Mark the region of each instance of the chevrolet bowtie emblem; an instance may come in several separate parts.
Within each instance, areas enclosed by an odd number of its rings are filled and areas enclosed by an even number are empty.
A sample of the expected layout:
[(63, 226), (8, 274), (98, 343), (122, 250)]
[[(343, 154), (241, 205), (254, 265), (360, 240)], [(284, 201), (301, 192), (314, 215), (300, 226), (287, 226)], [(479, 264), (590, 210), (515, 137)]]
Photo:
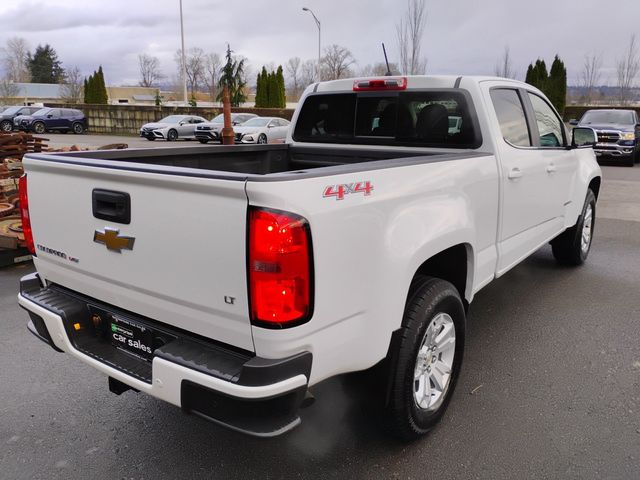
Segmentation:
[(120, 237), (118, 229), (105, 228), (104, 231), (95, 231), (93, 240), (97, 243), (104, 244), (109, 250), (121, 253), (122, 249), (132, 250), (135, 241), (135, 237), (121, 236)]

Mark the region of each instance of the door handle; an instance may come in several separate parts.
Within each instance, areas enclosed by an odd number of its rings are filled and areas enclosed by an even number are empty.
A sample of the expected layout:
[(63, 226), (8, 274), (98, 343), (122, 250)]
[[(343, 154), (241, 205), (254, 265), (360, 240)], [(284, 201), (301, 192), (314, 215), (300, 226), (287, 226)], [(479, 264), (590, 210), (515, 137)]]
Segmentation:
[(551, 174), (555, 172), (556, 172), (556, 166), (552, 163), (550, 163), (546, 168), (547, 173)]
[(515, 167), (510, 170), (508, 174), (508, 179), (512, 179), (510, 180), (516, 179), (522, 177), (522, 172), (519, 168)]

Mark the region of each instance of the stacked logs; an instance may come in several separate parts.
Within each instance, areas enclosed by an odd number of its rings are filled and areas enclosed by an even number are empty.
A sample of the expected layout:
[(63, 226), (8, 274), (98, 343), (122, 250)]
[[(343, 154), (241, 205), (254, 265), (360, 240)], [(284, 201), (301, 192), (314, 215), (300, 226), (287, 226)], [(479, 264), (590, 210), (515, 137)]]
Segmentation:
[(24, 246), (24, 240), (18, 208), (18, 180), (23, 172), (21, 160), (26, 153), (41, 152), (47, 150), (46, 139), (35, 137), (28, 133), (20, 132), (18, 133), (0, 133), (0, 249), (14, 249), (20, 246)]

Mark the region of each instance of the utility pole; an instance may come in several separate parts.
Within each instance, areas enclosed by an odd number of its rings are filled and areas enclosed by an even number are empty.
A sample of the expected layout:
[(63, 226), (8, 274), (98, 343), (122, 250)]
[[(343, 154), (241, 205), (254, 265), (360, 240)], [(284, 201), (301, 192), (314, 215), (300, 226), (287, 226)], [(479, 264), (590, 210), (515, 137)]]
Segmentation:
[(321, 24), (320, 22), (312, 10), (306, 7), (303, 7), (303, 11), (309, 12), (312, 15), (318, 29), (318, 61), (316, 71), (316, 80), (320, 82), (320, 76), (321, 54)]
[(186, 66), (185, 48), (184, 37), (183, 14), (182, 0), (179, 1), (180, 9), (180, 16), (181, 38), (181, 46), (182, 68), (183, 90), (183, 95), (185, 107), (188, 104), (187, 89)]

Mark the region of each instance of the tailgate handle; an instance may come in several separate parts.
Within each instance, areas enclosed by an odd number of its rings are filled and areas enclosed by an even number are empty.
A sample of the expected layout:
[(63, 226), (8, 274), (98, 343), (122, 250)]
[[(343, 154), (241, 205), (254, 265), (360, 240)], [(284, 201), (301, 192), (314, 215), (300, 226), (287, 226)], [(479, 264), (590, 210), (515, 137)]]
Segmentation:
[(129, 193), (100, 189), (94, 189), (92, 193), (92, 211), (95, 218), (106, 220), (117, 223), (126, 224), (130, 224), (131, 214), (131, 203)]

